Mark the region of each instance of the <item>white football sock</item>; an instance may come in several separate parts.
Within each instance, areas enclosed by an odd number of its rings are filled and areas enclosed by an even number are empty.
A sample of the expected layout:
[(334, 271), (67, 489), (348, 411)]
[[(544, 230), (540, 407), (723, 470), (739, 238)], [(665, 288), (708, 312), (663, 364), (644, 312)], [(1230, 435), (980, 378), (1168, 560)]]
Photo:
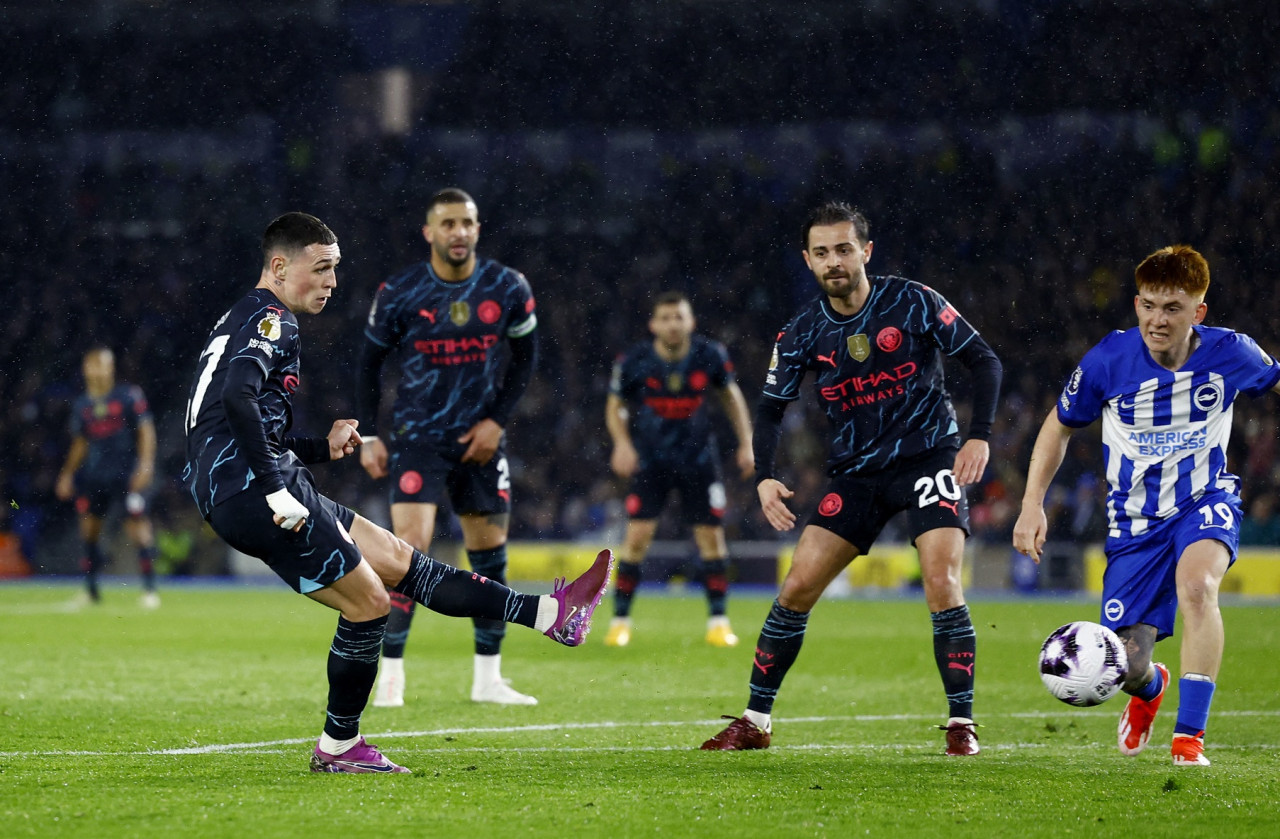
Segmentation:
[(488, 685), (501, 680), (500, 668), (501, 660), (501, 655), (478, 655), (474, 655), (473, 683), (478, 686)]
[(539, 598), (538, 609), (534, 627), (538, 631), (544, 633), (554, 625), (559, 616), (560, 602), (555, 598), (549, 595), (544, 595)]
[(380, 678), (384, 680), (390, 677), (398, 677), (402, 682), (404, 674), (404, 658), (390, 658), (385, 656), (381, 659), (380, 670)]
[(765, 732), (771, 732), (771, 714), (762, 713), (748, 709), (744, 711), (743, 718), (754, 724), (760, 729)]
[(355, 745), (359, 742), (360, 736), (351, 739), (339, 741), (334, 739), (326, 733), (322, 733), (319, 742), (319, 746), (320, 750), (331, 755), (340, 755), (351, 749)]

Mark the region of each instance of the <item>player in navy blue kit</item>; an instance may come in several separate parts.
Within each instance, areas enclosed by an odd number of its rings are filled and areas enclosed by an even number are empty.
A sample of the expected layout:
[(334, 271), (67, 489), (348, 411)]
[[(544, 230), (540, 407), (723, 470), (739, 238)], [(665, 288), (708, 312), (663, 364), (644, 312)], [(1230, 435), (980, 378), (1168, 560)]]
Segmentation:
[[(536, 311), (530, 284), (521, 273), (475, 253), (480, 227), (476, 202), (464, 191), (450, 187), (435, 194), (429, 204), (422, 233), (430, 248), (430, 258), (397, 274), (380, 287), (369, 314), (356, 403), (368, 435), (360, 462), (373, 478), (391, 477), (391, 520), (393, 531), (423, 553), (430, 549), (439, 507), (448, 500), (459, 519), (472, 571), (505, 583), (511, 488), (504, 429), (517, 402), (531, 379), (536, 361)], [(501, 646), (506, 626), (501, 621), (475, 620), (472, 701), (532, 705), (538, 700), (513, 689), (501, 676)], [(413, 601), (393, 593), (393, 609), (384, 644), (383, 664), (374, 704), (387, 707), (403, 706), (405, 682), (403, 658), (414, 612)], [(391, 355), (399, 365), (400, 378), (389, 426), (377, 425), (382, 363)]]
[(1178, 708), (1171, 749), (1175, 766), (1205, 766), (1204, 736), (1224, 648), (1224, 627), (1217, 600), (1221, 581), (1237, 555), (1242, 510), (1239, 479), (1225, 469), (1234, 403), (1240, 393), (1253, 397), (1280, 390), (1280, 363), (1248, 337), (1228, 329), (1203, 326), (1210, 275), (1205, 257), (1187, 245), (1175, 245), (1152, 252), (1135, 270), (1137, 327), (1111, 333), (1087, 353), (1065, 385), (1054, 412), (1047, 416), (1032, 451), (1021, 513), (1013, 531), (1014, 548), (1038, 561), (1047, 536), (1044, 496), (1064, 458), (1071, 433), (1100, 418), (1108, 496), (1107, 566), (1103, 582), (1101, 620), (1125, 642), (1129, 666), (1123, 690), (1131, 696), (1119, 723), (1118, 744), (1123, 755), (1138, 755), (1149, 742), (1153, 722), (1171, 678), (1167, 666), (1151, 660), (1156, 642), (1172, 635), (1180, 608), (1183, 626)]
[(581, 645), (610, 576), (612, 555), (603, 550), (585, 574), (566, 586), (559, 580), (551, 596), (528, 595), (428, 558), (397, 537), (319, 493), (307, 465), (336, 460), (353, 453), (362, 442), (354, 419), (335, 420), (326, 438), (290, 436), (293, 394), (301, 385), (298, 313), (319, 314), (337, 286), (336, 268), (341, 256), (335, 235), (318, 218), (302, 213), (289, 213), (270, 223), (263, 237), (264, 262), (257, 285), (217, 321), (201, 353), (186, 416), (188, 461), (183, 477), (201, 513), (228, 545), (262, 560), (294, 590), (341, 612), (328, 660), (329, 690), (326, 723), (309, 765), (314, 772), (406, 772), (359, 736), (359, 722), (376, 678), (379, 654), (390, 606), (388, 587), (446, 615), (518, 622), (569, 646)]
[(709, 392), (715, 391), (739, 441), (735, 461), (744, 478), (754, 471), (749, 412), (733, 373), (733, 366), (723, 345), (694, 334), (695, 322), (690, 302), (679, 292), (667, 292), (656, 299), (649, 324), (654, 340), (635, 345), (615, 363), (606, 409), (606, 424), (613, 442), (611, 466), (616, 475), (632, 480), (626, 502), (629, 519), (618, 570), (614, 619), (604, 642), (610, 646), (627, 646), (633, 633), (630, 612), (645, 556), (654, 537), (660, 513), (673, 489), (679, 495), (682, 518), (691, 525), (702, 562), (702, 578), (710, 610), (705, 639), (710, 645), (729, 648), (738, 644), (726, 614), (728, 551), (722, 520), (726, 501), (718, 448), (705, 402)]
[[(797, 518), (784, 502), (794, 493), (775, 476), (775, 458), (784, 410), (798, 397), (805, 374), (812, 371), (815, 393), (832, 426), (828, 488), (799, 538), (790, 569), (759, 636), (750, 677), (750, 696), (746, 711), (701, 747), (710, 750), (767, 749), (771, 740), (771, 713), (775, 697), (803, 642), (809, 614), (824, 590), (856, 557), (866, 553), (890, 518), (903, 510), (918, 554), (926, 603), (932, 616), (934, 654), (950, 709), (946, 729), (947, 755), (972, 755), (980, 752), (972, 714), (976, 643), (960, 577), (969, 514), (963, 487), (978, 482), (990, 457), (987, 439), (994, 416), (1002, 373), (1000, 362), (973, 327), (935, 290), (901, 277), (866, 275), (873, 247), (866, 218), (848, 205), (831, 202), (812, 212), (803, 229), (803, 255), (823, 294), (799, 312), (778, 336), (757, 414), (754, 440), (758, 493), (766, 519), (779, 531), (791, 531)], [(943, 376), (943, 355), (958, 359), (973, 375), (973, 411), (967, 439), (963, 442)]]
[(55, 495), (62, 500), (75, 499), (84, 551), (81, 563), (86, 580), (85, 602), (95, 603), (100, 601), (99, 574), (106, 561), (100, 542), (103, 518), (114, 501), (125, 499), (125, 532), (136, 547), (144, 587), (140, 602), (143, 608), (155, 609), (160, 603), (155, 584), (154, 561), (156, 554), (153, 526), (147, 512), (149, 490), (153, 481), (156, 440), (155, 426), (144, 394), (137, 386), (115, 381), (114, 355), (108, 347), (95, 347), (84, 355), (82, 368), (87, 390), (73, 403), (71, 421), (72, 444), (55, 486)]

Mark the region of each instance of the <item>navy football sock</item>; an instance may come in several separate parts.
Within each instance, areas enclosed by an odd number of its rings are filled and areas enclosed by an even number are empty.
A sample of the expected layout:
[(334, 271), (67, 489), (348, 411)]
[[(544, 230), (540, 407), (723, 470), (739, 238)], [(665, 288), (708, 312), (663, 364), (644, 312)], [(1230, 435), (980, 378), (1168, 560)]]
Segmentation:
[[(467, 551), (472, 571), (498, 583), (505, 584), (507, 561), (505, 544), (492, 549), (480, 551)], [(474, 632), (475, 655), (492, 656), (500, 654), (502, 641), (505, 636), (505, 622), (488, 618), (477, 617), (473, 618)]]
[(976, 637), (967, 605), (963, 605), (932, 614), (935, 660), (942, 678), (951, 717), (971, 719), (974, 694), (974, 671), (976, 647)]
[(394, 590), (406, 595), (433, 611), (455, 617), (482, 617), (534, 627), (538, 612), (539, 596), (518, 593), (502, 584), (432, 559), (414, 549), (408, 572)]
[(387, 623), (383, 641), (383, 655), (388, 658), (403, 658), (409, 635), (416, 605), (411, 598), (397, 591), (390, 591), (391, 609)]
[(387, 617), (361, 622), (352, 622), (340, 616), (328, 659), (327, 671), (329, 684), (329, 692), (324, 732), (336, 740), (348, 740), (358, 735), (360, 719), (375, 681), (378, 668), (379, 652)]
[(630, 612), (635, 592), (641, 579), (642, 563), (619, 561), (617, 568), (615, 599), (615, 617), (628, 617)]
[(727, 574), (728, 568), (728, 560), (723, 558), (704, 560), (702, 564), (703, 583), (709, 610), (709, 615), (713, 617), (726, 615), (728, 580)]
[(750, 694), (747, 709), (764, 714), (771, 714), (774, 701), (785, 675), (796, 659), (804, 640), (809, 614), (790, 610), (783, 607), (775, 600), (762, 628), (756, 647), (750, 679)]

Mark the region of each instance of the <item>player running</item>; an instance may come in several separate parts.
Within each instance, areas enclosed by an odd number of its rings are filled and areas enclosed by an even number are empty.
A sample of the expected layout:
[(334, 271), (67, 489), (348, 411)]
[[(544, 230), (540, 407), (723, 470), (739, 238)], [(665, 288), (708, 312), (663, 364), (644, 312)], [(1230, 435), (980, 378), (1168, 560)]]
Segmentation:
[(183, 477), (202, 514), (228, 545), (261, 559), (294, 590), (341, 612), (328, 660), (329, 688), (326, 723), (310, 763), (312, 772), (406, 772), (359, 736), (359, 723), (377, 674), (378, 659), (390, 605), (388, 587), (442, 614), (512, 622), (534, 628), (564, 645), (582, 644), (612, 568), (612, 554), (602, 550), (589, 570), (567, 586), (560, 580), (550, 596), (520, 594), (495, 581), (434, 561), (392, 534), (318, 493), (308, 465), (350, 456), (361, 443), (355, 420), (337, 419), (326, 437), (289, 436), (293, 395), (300, 385), (300, 338), (296, 314), (322, 312), (337, 285), (336, 270), (341, 256), (335, 235), (317, 218), (295, 211), (270, 223), (263, 237), (264, 262), (257, 285), (217, 321), (201, 353), (186, 416), (188, 463)]
[[(778, 531), (791, 531), (797, 518), (784, 502), (795, 494), (775, 476), (775, 456), (785, 409), (798, 398), (805, 373), (813, 371), (815, 392), (833, 430), (827, 490), (799, 537), (791, 566), (759, 636), (750, 677), (747, 711), (701, 747), (710, 750), (767, 749), (771, 740), (771, 712), (777, 694), (802, 645), (809, 615), (824, 590), (856, 557), (867, 552), (889, 519), (903, 510), (919, 559), (926, 603), (931, 613), (934, 653), (951, 714), (945, 728), (948, 755), (975, 755), (979, 749), (972, 713), (976, 638), (959, 579), (969, 515), (963, 487), (979, 481), (989, 458), (987, 439), (994, 416), (1002, 373), (999, 360), (977, 332), (938, 292), (900, 277), (866, 275), (873, 247), (866, 217), (846, 204), (830, 203), (816, 209), (803, 225), (803, 256), (823, 293), (794, 317), (777, 338), (756, 420), (754, 443), (758, 493), (766, 519)], [(968, 439), (962, 444), (954, 410), (944, 384), (942, 355), (964, 363), (973, 377), (973, 408)]]
[[(521, 273), (475, 253), (480, 227), (475, 201), (464, 191), (449, 187), (432, 196), (422, 231), (431, 255), (381, 285), (368, 316), (356, 405), (368, 434), (360, 461), (373, 478), (391, 477), (390, 515), (394, 532), (424, 554), (431, 546), (439, 507), (448, 499), (459, 519), (471, 570), (498, 582), (505, 582), (511, 491), (504, 427), (534, 373), (537, 345), (535, 304), (530, 285)], [(477, 617), (474, 622), (473, 701), (534, 706), (538, 700), (513, 689), (501, 675), (501, 648), (506, 626), (500, 621)], [(403, 706), (405, 678), (403, 657), (414, 613), (414, 601), (394, 592), (374, 706)], [(387, 441), (376, 436), (382, 363), (393, 354), (401, 370)]]
[(123, 498), (126, 516), (123, 526), (131, 542), (136, 546), (143, 584), (140, 605), (147, 610), (159, 607), (154, 568), (156, 553), (153, 525), (147, 513), (149, 491), (153, 482), (157, 435), (147, 401), (140, 387), (115, 380), (114, 353), (107, 347), (94, 347), (83, 356), (82, 369), (87, 390), (73, 404), (71, 418), (72, 443), (54, 489), (59, 500), (75, 500), (84, 552), (81, 562), (86, 585), (82, 603), (100, 602), (99, 574), (107, 562), (100, 543), (102, 523), (113, 502)]
[(1228, 329), (1203, 326), (1210, 275), (1205, 257), (1187, 245), (1174, 245), (1152, 252), (1135, 268), (1137, 328), (1112, 332), (1086, 354), (1066, 383), (1054, 412), (1047, 415), (1033, 448), (1020, 515), (1013, 530), (1013, 547), (1038, 562), (1048, 535), (1044, 496), (1065, 455), (1071, 433), (1100, 419), (1108, 494), (1107, 566), (1103, 582), (1101, 621), (1124, 640), (1130, 667), (1122, 689), (1131, 696), (1119, 722), (1118, 743), (1122, 755), (1137, 755), (1147, 747), (1155, 717), (1171, 679), (1167, 666), (1151, 660), (1156, 642), (1172, 635), (1179, 607), (1183, 623), (1179, 701), (1171, 748), (1174, 766), (1205, 766), (1204, 736), (1224, 648), (1224, 627), (1217, 599), (1221, 581), (1237, 555), (1241, 517), (1240, 480), (1225, 469), (1234, 402), (1240, 392), (1252, 397), (1280, 390), (1280, 364), (1249, 337)]
[(626, 503), (629, 519), (617, 575), (615, 614), (604, 643), (610, 646), (627, 646), (633, 633), (630, 613), (643, 562), (654, 537), (660, 514), (670, 492), (676, 491), (683, 520), (691, 525), (702, 564), (702, 578), (710, 611), (704, 640), (715, 647), (734, 647), (738, 642), (727, 617), (728, 551), (722, 519), (727, 504), (719, 454), (705, 400), (708, 390), (716, 392), (738, 440), (736, 463), (744, 479), (754, 472), (749, 413), (724, 345), (694, 334), (695, 321), (690, 302), (680, 292), (667, 292), (656, 298), (649, 325), (654, 340), (635, 345), (615, 363), (606, 408), (606, 425), (613, 442), (611, 466), (616, 474), (631, 481)]

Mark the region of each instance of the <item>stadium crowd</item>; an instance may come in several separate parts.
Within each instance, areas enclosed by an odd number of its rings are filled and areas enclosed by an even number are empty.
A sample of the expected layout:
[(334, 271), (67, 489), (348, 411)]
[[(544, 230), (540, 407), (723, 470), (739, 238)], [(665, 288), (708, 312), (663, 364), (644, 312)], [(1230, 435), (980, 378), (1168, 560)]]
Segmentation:
[[(834, 28), (813, 25), (827, 4), (762, 4), (745, 16), (713, 4), (685, 4), (670, 18), (646, 4), (617, 4), (593, 19), (527, 4), (446, 7), (465, 18), (409, 135), (382, 135), (333, 109), (345, 76), (371, 69), (340, 22), (283, 21), (295, 61), (262, 61), (271, 30), (248, 24), (157, 44), (128, 27), (87, 34), (33, 25), (0, 58), (0, 262), (9, 278), (0, 343), (0, 410), (10, 443), (0, 454), (0, 529), (12, 530), (43, 571), (70, 571), (72, 511), (52, 497), (83, 350), (98, 342), (116, 349), (120, 379), (142, 385), (158, 418), (161, 486), (155, 513), (179, 566), (207, 536), (180, 486), (184, 404), (209, 312), (231, 305), (257, 273), (257, 233), (271, 217), (291, 208), (315, 212), (337, 232), (344, 252), (335, 307), (305, 325), (306, 358), (295, 423), (314, 430), (352, 412), (355, 350), (374, 289), (397, 266), (426, 255), (418, 232), (426, 197), (444, 185), (465, 187), (484, 209), (480, 252), (521, 268), (537, 294), (542, 348), (539, 372), (508, 427), (516, 496), (512, 538), (567, 539), (621, 533), (620, 486), (610, 474), (603, 418), (608, 373), (615, 354), (643, 334), (653, 296), (667, 289), (688, 294), (704, 331), (730, 347), (749, 403), (758, 394), (776, 331), (813, 288), (799, 256), (799, 219), (822, 198), (849, 199), (870, 217), (876, 248), (871, 273), (895, 273), (945, 288), (1001, 357), (1007, 371), (987, 478), (971, 497), (976, 538), (1007, 542), (1033, 436), (1075, 360), (1109, 328), (1132, 317), (1132, 267), (1155, 247), (1184, 240), (1206, 254), (1214, 271), (1206, 324), (1235, 327), (1280, 353), (1268, 278), (1279, 269), (1280, 73), (1266, 60), (1278, 13), (1229, 2), (1188, 3), (1180, 27), (1116, 26), (1121, 4), (1058, 2), (1033, 15), (1020, 3), (1000, 3), (981, 39), (971, 36), (974, 11), (942, 13), (921, 2), (893, 15), (851, 14)], [(1280, 545), (1276, 427), (1271, 404), (1239, 403), (1232, 466), (1245, 481), (1246, 543)], [(1102, 483), (1088, 440), (1077, 441), (1052, 495), (1053, 530), (1100, 540)], [(820, 486), (825, 422), (804, 399), (789, 415), (782, 462), (803, 510)], [(727, 530), (732, 539), (772, 539), (749, 483), (731, 482)], [(386, 493), (346, 463), (320, 478), (334, 498), (360, 509), (377, 508)], [(148, 83), (197, 49), (211, 57), (196, 89)], [(642, 141), (635, 172), (601, 150), (622, 131)], [(855, 65), (843, 48), (852, 34), (881, 53)], [(40, 75), (34, 57), (56, 48), (66, 58)], [(684, 62), (693, 31), (706, 52)], [(159, 52), (144, 73), (128, 56)], [(739, 61), (738, 76), (708, 69)]]

